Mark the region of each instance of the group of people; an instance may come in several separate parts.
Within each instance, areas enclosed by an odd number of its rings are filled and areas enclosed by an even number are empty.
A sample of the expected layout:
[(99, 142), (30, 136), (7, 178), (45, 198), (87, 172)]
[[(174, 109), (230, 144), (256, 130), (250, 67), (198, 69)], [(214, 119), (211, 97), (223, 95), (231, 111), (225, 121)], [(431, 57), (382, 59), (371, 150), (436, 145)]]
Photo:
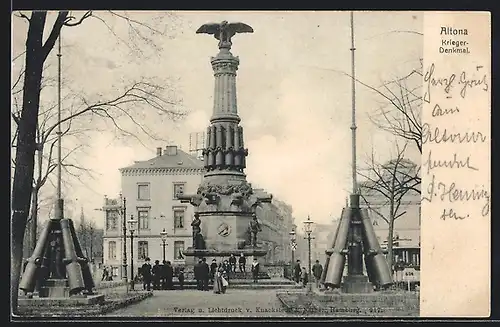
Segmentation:
[(219, 294), (224, 294), (229, 284), (229, 274), (231, 270), (231, 266), (228, 260), (226, 260), (217, 264), (216, 259), (213, 259), (210, 267), (206, 261), (206, 258), (201, 258), (198, 262), (194, 267), (194, 275), (196, 282), (198, 290), (205, 291), (209, 291), (209, 281), (213, 282), (213, 289), (214, 293)]
[[(240, 272), (246, 273), (246, 258), (244, 254), (242, 252), (240, 256), (238, 259), (238, 267)], [(228, 262), (232, 272), (236, 272), (236, 264), (237, 260), (233, 253), (229, 258)]]
[[(231, 255), (229, 259), (218, 263), (214, 258), (209, 266), (205, 258), (200, 259), (194, 267), (194, 278), (195, 278), (198, 290), (205, 291), (209, 291), (209, 282), (213, 283), (213, 291), (217, 294), (224, 294), (229, 284), (230, 278), (236, 271), (236, 259), (234, 255)], [(255, 257), (251, 269), (254, 282), (257, 282), (260, 269), (260, 265)], [(246, 257), (242, 254), (239, 259), (239, 271), (245, 273), (246, 271)]]
[[(144, 263), (140, 269), (139, 273), (142, 277), (143, 283), (143, 289), (150, 291), (151, 289), (156, 290), (169, 290), (173, 289), (173, 284), (174, 270), (172, 266), (170, 261), (163, 260), (161, 265), (159, 260), (155, 260), (155, 263), (152, 267), (150, 263), (150, 258), (146, 258)], [(179, 287), (183, 290), (184, 284), (184, 272), (182, 267), (178, 270), (177, 276), (179, 283)]]
[[(305, 287), (309, 281), (309, 277), (305, 267), (301, 267), (300, 260), (297, 260), (294, 266), (294, 281), (298, 284), (302, 284), (303, 287)], [(316, 288), (320, 288), (321, 281), (321, 277), (323, 272), (323, 268), (318, 259), (315, 263), (311, 268), (312, 272), (315, 282)]]

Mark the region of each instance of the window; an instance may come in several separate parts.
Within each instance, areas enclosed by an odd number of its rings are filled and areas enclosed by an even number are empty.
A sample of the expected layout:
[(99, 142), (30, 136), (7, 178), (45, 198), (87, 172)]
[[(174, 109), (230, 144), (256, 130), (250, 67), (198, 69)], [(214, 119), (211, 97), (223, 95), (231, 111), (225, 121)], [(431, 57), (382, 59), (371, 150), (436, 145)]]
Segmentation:
[(148, 242), (146, 241), (139, 241), (138, 244), (138, 259), (141, 260), (145, 260), (148, 256)]
[(106, 211), (106, 229), (109, 230), (117, 230), (118, 222), (118, 213), (115, 211)]
[(174, 210), (174, 229), (183, 229), (184, 227), (184, 210)]
[(178, 196), (184, 194), (184, 189), (185, 183), (174, 183), (173, 187), (173, 191), (174, 199), (177, 199)]
[(149, 210), (138, 210), (138, 228), (141, 230), (149, 229)]
[(117, 277), (118, 275), (119, 268), (117, 267), (112, 267), (111, 269), (111, 273), (113, 277)]
[(116, 259), (116, 242), (114, 241), (110, 241), (108, 244), (108, 259)]
[(175, 241), (174, 244), (174, 260), (183, 260), (184, 258), (183, 252), (184, 250), (184, 241)]
[(138, 184), (138, 199), (141, 200), (150, 200), (150, 185), (148, 184)]

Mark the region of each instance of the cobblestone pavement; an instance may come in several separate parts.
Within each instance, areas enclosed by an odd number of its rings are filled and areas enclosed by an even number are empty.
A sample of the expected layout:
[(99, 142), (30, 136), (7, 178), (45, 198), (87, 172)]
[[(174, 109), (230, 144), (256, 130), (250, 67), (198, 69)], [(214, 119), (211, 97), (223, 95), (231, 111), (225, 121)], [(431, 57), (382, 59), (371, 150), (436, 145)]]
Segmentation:
[(106, 316), (133, 317), (143, 316), (148, 317), (265, 317), (273, 316), (278, 317), (291, 316), (284, 311), (276, 295), (277, 290), (240, 290), (228, 289), (226, 294), (215, 294), (211, 291), (185, 290), (161, 291), (155, 291), (153, 296), (129, 307), (111, 312)]

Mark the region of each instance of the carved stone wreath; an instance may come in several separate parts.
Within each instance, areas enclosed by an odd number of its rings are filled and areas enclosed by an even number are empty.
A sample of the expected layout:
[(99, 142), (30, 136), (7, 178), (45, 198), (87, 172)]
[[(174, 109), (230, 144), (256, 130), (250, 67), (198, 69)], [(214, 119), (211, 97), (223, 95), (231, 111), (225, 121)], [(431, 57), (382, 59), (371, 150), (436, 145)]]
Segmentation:
[(239, 193), (243, 197), (249, 197), (253, 192), (252, 188), (250, 183), (246, 182), (241, 183), (236, 185), (225, 184), (227, 185), (221, 185), (213, 184), (209, 183), (200, 185), (197, 191), (197, 194), (204, 196), (215, 193), (215, 194), (228, 196), (235, 193)]

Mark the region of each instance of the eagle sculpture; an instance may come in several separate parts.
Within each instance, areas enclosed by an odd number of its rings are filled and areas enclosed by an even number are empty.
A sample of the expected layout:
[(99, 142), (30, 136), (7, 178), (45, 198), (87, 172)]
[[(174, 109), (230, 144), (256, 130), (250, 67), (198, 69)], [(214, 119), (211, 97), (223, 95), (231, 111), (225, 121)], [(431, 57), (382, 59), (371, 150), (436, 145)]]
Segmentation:
[(208, 23), (201, 26), (195, 33), (213, 34), (216, 39), (219, 40), (219, 48), (230, 48), (232, 44), (231, 39), (235, 34), (240, 33), (254, 33), (253, 28), (246, 24), (240, 22), (234, 23), (228, 23), (227, 21), (223, 21), (220, 23)]

